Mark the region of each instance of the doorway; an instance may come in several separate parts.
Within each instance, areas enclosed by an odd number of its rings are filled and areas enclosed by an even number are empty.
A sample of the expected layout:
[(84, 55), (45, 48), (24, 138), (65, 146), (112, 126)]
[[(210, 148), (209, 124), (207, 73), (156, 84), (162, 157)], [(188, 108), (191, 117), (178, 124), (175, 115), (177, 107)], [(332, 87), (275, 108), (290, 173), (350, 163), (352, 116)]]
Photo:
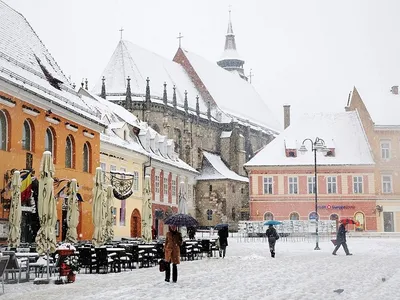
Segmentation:
[(392, 212), (383, 212), (384, 230), (384, 232), (394, 232), (394, 213)]
[(132, 212), (131, 217), (130, 231), (131, 237), (141, 237), (141, 219), (140, 212), (136, 209)]

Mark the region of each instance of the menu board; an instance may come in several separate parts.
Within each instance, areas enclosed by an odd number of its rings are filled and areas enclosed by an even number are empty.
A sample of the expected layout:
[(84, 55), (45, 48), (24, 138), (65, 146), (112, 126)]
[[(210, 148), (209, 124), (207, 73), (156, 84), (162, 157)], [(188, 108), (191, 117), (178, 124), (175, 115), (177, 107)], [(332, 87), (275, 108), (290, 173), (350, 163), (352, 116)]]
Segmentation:
[(9, 228), (9, 223), (8, 219), (0, 218), (0, 239), (6, 239), (8, 238)]

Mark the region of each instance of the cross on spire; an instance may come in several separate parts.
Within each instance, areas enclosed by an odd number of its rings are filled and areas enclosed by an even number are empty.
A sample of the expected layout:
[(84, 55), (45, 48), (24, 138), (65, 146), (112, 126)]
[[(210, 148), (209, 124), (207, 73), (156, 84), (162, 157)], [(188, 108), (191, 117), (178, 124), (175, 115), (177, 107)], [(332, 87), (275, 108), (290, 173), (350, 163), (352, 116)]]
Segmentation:
[(124, 29), (121, 27), (120, 31), (119, 29), (120, 33), (120, 40), (122, 40), (122, 36)]
[(181, 32), (179, 32), (179, 36), (176, 38), (179, 39), (179, 48), (181, 48), (181, 40), (183, 37), (181, 34)]
[(248, 76), (249, 78), (249, 82), (251, 85), (252, 81), (252, 77), (255, 75), (252, 73), (252, 69), (250, 69), (250, 72)]

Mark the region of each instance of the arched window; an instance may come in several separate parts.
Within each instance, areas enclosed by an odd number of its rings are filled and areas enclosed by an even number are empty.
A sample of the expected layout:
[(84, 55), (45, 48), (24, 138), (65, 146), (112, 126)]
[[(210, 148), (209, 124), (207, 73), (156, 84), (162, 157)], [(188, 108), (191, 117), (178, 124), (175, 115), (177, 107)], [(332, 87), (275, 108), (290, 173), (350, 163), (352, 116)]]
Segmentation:
[(274, 217), (272, 213), (270, 212), (268, 212), (264, 214), (264, 219), (265, 221), (270, 220), (274, 220)]
[(84, 144), (83, 151), (83, 172), (90, 172), (90, 163), (91, 155), (90, 146), (87, 142)]
[(50, 151), (53, 155), (54, 158), (54, 136), (52, 130), (49, 128), (46, 129), (45, 144), (45, 151)]
[(295, 212), (294, 212), (290, 214), (289, 219), (292, 220), (299, 220), (299, 214)]
[(32, 138), (33, 132), (31, 123), (29, 120), (25, 120), (23, 125), (22, 140), (22, 149), (28, 151), (32, 151)]
[(208, 209), (207, 212), (207, 220), (211, 221), (212, 219), (213, 211), (210, 209)]
[(0, 150), (7, 150), (8, 138), (8, 122), (6, 114), (1, 110), (0, 111)]
[(74, 144), (72, 136), (69, 135), (66, 140), (65, 151), (65, 167), (68, 168), (74, 168)]
[(316, 214), (316, 212), (314, 212), (314, 211), (310, 213), (309, 216), (309, 220), (316, 220), (320, 218), (318, 218), (318, 214)]
[(331, 214), (330, 216), (330, 220), (334, 221), (338, 221), (339, 220), (339, 216), (336, 214)]

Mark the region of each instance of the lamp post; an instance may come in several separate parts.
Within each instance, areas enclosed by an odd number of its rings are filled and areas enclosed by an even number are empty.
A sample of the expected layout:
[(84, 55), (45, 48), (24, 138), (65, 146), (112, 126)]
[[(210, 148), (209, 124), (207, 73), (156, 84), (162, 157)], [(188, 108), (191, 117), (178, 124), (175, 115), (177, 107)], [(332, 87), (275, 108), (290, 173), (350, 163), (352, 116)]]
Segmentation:
[(299, 151), (302, 154), (306, 153), (308, 150), (305, 145), (305, 142), (309, 141), (311, 144), (311, 149), (314, 153), (314, 186), (315, 202), (316, 234), (316, 245), (314, 249), (315, 250), (320, 250), (319, 245), (319, 238), (318, 223), (319, 219), (318, 210), (318, 202), (317, 181), (317, 154), (316, 156), (317, 151), (320, 152), (326, 152), (327, 148), (326, 148), (324, 140), (318, 137), (316, 137), (314, 141), (312, 139), (308, 138), (307, 138), (303, 141)]

